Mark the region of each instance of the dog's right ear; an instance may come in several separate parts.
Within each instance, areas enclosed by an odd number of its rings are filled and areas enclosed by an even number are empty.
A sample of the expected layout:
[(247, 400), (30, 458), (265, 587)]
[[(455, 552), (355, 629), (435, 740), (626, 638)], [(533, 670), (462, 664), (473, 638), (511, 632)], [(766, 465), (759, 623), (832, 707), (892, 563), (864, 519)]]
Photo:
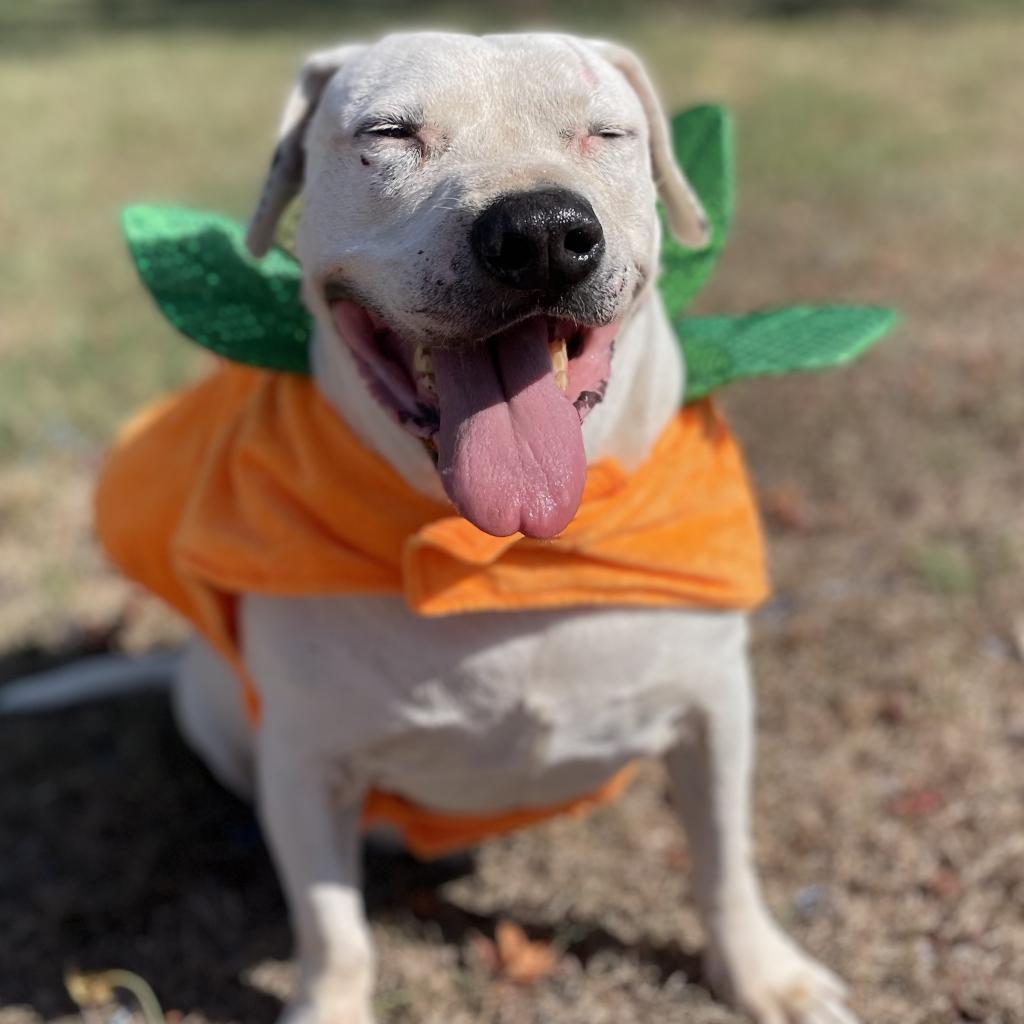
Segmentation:
[(332, 77), (350, 58), (364, 48), (357, 45), (349, 45), (313, 54), (304, 63), (294, 87), (286, 103), (278, 135), (278, 139), (256, 209), (251, 219), (246, 236), (246, 245), (253, 257), (263, 256), (273, 244), (277, 223), (288, 204), (301, 190), (305, 163), (304, 148), (305, 134), (323, 92)]
[(590, 45), (607, 61), (620, 72), (634, 91), (645, 113), (649, 128), (651, 160), (656, 185), (665, 210), (667, 224), (674, 238), (681, 244), (689, 248), (703, 248), (709, 243), (711, 235), (710, 221), (700, 201), (675, 158), (669, 126), (653, 86), (639, 58), (631, 51), (620, 45), (598, 40), (590, 40)]

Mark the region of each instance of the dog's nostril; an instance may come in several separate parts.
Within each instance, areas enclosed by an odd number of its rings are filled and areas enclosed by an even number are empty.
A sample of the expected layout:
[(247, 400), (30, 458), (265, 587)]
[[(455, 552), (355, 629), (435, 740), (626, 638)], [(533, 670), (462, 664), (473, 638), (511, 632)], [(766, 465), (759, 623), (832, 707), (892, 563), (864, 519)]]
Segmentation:
[(566, 250), (579, 255), (587, 255), (598, 244), (600, 238), (597, 232), (583, 228), (571, 229), (566, 235), (563, 244)]

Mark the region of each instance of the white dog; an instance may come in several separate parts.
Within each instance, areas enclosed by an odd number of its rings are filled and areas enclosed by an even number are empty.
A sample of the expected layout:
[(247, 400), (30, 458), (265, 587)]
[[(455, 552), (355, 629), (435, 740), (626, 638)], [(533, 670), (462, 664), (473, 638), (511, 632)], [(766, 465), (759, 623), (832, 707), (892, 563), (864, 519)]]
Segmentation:
[[(296, 238), (307, 304), (316, 317), (313, 363), (316, 386), (351, 429), (419, 492), (453, 504), (486, 533), (551, 537), (573, 518), (587, 464), (611, 456), (629, 471), (641, 463), (678, 407), (685, 367), (653, 283), (659, 263), (658, 196), (679, 241), (698, 246), (707, 235), (703, 212), (672, 157), (667, 128), (651, 86), (637, 58), (617, 46), (557, 35), (466, 36), (415, 33), (316, 54), (305, 64), (286, 110), (280, 141), (248, 239), (255, 254), (267, 250), (281, 210), (301, 189), (304, 206)], [(370, 1024), (374, 957), (359, 895), (360, 807), (369, 787), (379, 787), (441, 812), (476, 814), (556, 804), (589, 792), (634, 757), (663, 756), (692, 847), (700, 909), (708, 931), (707, 973), (719, 992), (762, 1024), (851, 1024), (841, 982), (795, 947), (768, 915), (751, 862), (748, 811), (753, 742), (746, 617), (739, 612), (613, 607), (417, 618), (397, 596), (271, 597), (249, 594), (239, 611), (245, 665), (262, 698), (262, 727), (251, 731), (240, 705), (237, 680), (210, 647), (193, 644), (175, 693), (182, 731), (219, 777), (239, 792), (255, 794), (292, 911), (301, 967), (300, 989), (284, 1015), (289, 1024)], [(553, 360), (545, 381), (514, 396), (491, 393), (533, 358)], [(389, 376), (379, 347), (392, 346), (415, 370), (412, 383)], [(557, 385), (571, 402), (551, 400)]]

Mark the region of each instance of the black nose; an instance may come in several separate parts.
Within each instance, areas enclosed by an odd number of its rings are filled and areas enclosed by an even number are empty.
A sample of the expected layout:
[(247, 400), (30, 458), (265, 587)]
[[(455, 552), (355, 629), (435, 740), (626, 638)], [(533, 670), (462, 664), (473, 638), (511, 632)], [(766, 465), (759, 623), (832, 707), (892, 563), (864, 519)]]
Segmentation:
[(488, 274), (506, 286), (519, 290), (561, 291), (581, 281), (597, 267), (604, 248), (603, 229), (590, 204), (582, 197), (564, 188), (552, 188), (504, 196), (496, 200), (475, 220), (471, 234), (471, 244), (481, 265)]

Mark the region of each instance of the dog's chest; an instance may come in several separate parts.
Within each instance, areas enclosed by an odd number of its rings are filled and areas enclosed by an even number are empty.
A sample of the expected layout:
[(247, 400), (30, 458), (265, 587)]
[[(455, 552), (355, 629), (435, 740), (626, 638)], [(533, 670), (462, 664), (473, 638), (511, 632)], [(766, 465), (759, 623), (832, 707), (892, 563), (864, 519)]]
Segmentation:
[(676, 737), (708, 653), (723, 644), (710, 636), (736, 617), (639, 609), (481, 614), (431, 620), (415, 617), (395, 598), (245, 599), (246, 659), (269, 708), (281, 702), (307, 742), (336, 757), (371, 784), (438, 809), (469, 812), (554, 803), (587, 793), (632, 758), (663, 752)]

